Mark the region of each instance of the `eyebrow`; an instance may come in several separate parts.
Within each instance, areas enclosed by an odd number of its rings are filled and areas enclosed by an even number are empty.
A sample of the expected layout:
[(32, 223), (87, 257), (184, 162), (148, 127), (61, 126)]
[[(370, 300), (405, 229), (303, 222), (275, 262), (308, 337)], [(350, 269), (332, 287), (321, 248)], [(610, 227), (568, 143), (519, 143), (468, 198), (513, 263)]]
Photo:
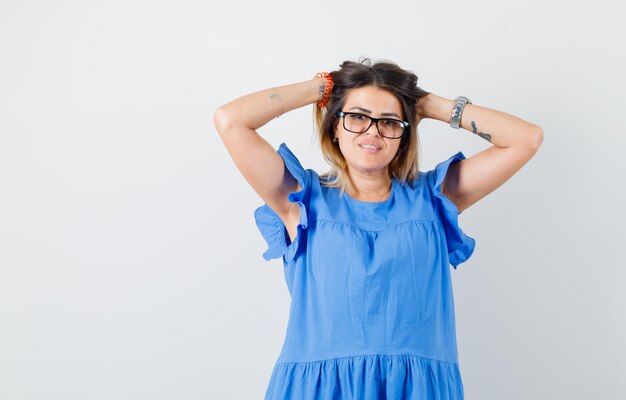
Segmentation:
[[(359, 110), (365, 113), (371, 114), (372, 112), (373, 111), (360, 107), (353, 107), (348, 110)], [(394, 116), (398, 118), (399, 119), (401, 119), (401, 117), (395, 113), (391, 112), (393, 113), (381, 113), (381, 116)]]

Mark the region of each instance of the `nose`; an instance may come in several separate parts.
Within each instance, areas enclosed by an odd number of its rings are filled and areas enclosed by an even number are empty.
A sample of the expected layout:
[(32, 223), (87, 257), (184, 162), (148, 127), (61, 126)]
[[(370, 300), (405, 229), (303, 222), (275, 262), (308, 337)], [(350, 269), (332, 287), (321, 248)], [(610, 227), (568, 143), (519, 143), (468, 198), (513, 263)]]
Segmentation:
[(377, 122), (373, 120), (369, 127), (364, 133), (370, 134), (370, 130), (375, 135), (381, 136), (379, 131)]

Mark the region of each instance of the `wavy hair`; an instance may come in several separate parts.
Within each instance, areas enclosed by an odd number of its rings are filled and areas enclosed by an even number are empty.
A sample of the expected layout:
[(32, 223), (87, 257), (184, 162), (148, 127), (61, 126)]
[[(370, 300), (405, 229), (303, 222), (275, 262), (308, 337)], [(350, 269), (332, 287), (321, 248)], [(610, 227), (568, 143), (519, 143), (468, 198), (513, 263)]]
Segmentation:
[(387, 61), (381, 61), (373, 63), (367, 57), (358, 62), (350, 61), (345, 61), (340, 65), (340, 69), (330, 73), (334, 82), (333, 88), (326, 106), (322, 108), (315, 104), (314, 112), (321, 149), (324, 159), (330, 164), (331, 169), (320, 176), (322, 184), (328, 187), (340, 188), (342, 194), (353, 187), (348, 171), (348, 166), (337, 142), (333, 142), (335, 128), (337, 121), (336, 113), (344, 107), (346, 95), (349, 89), (358, 88), (371, 85), (388, 91), (394, 95), (401, 103), (403, 111), (403, 119), (409, 122), (409, 126), (402, 137), (398, 152), (388, 166), (390, 177), (394, 178), (403, 184), (407, 182), (410, 186), (418, 176), (420, 146), (416, 123), (417, 122), (416, 107), (417, 101), (430, 93), (423, 90), (417, 86), (417, 75), (401, 68), (397, 64)]

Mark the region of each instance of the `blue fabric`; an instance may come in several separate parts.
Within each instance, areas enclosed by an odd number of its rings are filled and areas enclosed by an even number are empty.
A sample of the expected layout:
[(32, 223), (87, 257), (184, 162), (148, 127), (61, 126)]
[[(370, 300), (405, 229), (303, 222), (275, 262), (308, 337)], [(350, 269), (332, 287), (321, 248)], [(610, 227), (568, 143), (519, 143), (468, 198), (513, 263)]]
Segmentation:
[(391, 195), (384, 202), (363, 202), (339, 193), (339, 189), (322, 187), (319, 175), (311, 169), (305, 169), (284, 143), (277, 149), (288, 170), (298, 181), (302, 189), (289, 195), (289, 200), (300, 205), (300, 221), (294, 241), (290, 242), (284, 224), (271, 208), (264, 204), (255, 211), (256, 223), (269, 248), (262, 256), (267, 260), (282, 258), (286, 283), (291, 297), (291, 306), (285, 341), (270, 378), (265, 399), (463, 399), (463, 386), (458, 362), (453, 297), (449, 264), (455, 268), (471, 256), (476, 242), (458, 227), (458, 209), (441, 191), (441, 184), (450, 165), (466, 158), (460, 151), (428, 172), (421, 172), (412, 185), (392, 181)]

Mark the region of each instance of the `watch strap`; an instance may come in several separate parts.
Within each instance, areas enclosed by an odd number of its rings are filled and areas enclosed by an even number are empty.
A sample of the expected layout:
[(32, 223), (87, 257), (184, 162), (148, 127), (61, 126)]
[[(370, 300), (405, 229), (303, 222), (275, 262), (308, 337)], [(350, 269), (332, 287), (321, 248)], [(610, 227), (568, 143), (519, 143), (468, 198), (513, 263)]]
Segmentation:
[(459, 129), (461, 124), (461, 117), (466, 104), (472, 104), (471, 100), (465, 96), (459, 96), (455, 98), (456, 103), (452, 110), (450, 121), (449, 123), (451, 127), (455, 129)]

